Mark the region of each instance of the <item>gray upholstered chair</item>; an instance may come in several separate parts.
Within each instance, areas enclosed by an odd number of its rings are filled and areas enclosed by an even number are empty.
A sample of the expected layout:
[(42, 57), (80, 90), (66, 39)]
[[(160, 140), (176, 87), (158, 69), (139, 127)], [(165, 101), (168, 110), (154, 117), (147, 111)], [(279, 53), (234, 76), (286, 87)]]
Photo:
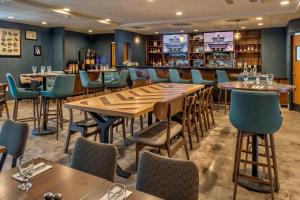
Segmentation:
[(12, 162), (12, 168), (16, 166), (17, 159), (22, 155), (23, 155), (25, 148), (28, 136), (29, 128), (27, 123), (17, 122), (7, 119), (4, 123), (0, 133), (0, 145), (6, 147), (6, 152), (3, 153), (1, 158), (0, 165), (0, 171), (1, 171), (6, 158), (7, 154), (11, 155), (13, 159)]
[(81, 137), (76, 142), (73, 154), (72, 156), (71, 167), (90, 174), (100, 177), (104, 178), (110, 181), (114, 181), (117, 163), (117, 150), (115, 146), (110, 144), (95, 143), (87, 140)]
[(199, 184), (199, 174), (197, 166), (193, 162), (189, 161), (178, 160), (167, 158), (148, 152), (144, 152), (141, 156), (139, 162), (137, 176), (137, 181), (136, 186), (137, 190), (159, 197), (166, 200), (173, 200), (177, 199), (184, 200), (198, 200)]

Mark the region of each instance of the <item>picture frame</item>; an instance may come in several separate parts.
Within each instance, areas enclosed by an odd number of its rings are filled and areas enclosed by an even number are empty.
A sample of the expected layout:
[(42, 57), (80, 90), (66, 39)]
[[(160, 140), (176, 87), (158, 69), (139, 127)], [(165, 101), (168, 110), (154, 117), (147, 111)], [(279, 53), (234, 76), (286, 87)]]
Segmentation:
[(25, 40), (32, 40), (37, 41), (37, 32), (36, 31), (26, 30), (25, 31)]
[(39, 46), (34, 46), (34, 56), (41, 56), (42, 54), (42, 47), (38, 45)]
[(21, 39), (20, 35), (21, 31), (17, 29), (1, 28), (0, 29), (0, 57), (21, 57)]

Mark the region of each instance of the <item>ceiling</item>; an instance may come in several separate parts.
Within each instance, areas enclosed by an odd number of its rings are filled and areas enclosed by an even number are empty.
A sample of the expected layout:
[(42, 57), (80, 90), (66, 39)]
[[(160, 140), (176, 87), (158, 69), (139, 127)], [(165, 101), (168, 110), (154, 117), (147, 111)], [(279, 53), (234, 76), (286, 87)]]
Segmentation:
[[(244, 26), (248, 29), (255, 29), (265, 27), (275, 27), (286, 26), (289, 20), (300, 17), (299, 0), (290, 0), (290, 4), (286, 6), (279, 5), (281, 0), (180, 0), (0, 0), (0, 19), (10, 21), (41, 26), (41, 21), (48, 21), (46, 27), (53, 27), (62, 26), (69, 30), (82, 32), (86, 32), (90, 29), (95, 33), (105, 33), (112, 32), (116, 29), (130, 30), (145, 34), (179, 32), (180, 27), (172, 25), (175, 23), (190, 23), (191, 25), (183, 28), (185, 32), (192, 32), (196, 29), (200, 31), (233, 30), (237, 27), (236, 22), (228, 22), (228, 20), (244, 18), (246, 21), (239, 22), (239, 27)], [(70, 10), (68, 17), (63, 14), (53, 12), (53, 9), (62, 9), (69, 8)], [(103, 20), (107, 18), (111, 20), (109, 24), (103, 24), (96, 21)], [(176, 11), (180, 11), (184, 14), (181, 16), (176, 16)], [(260, 21), (256, 20), (257, 15), (264, 18)], [(258, 22), (263, 22), (263, 26), (258, 26)], [(8, 16), (13, 16), (15, 19), (8, 19)]]

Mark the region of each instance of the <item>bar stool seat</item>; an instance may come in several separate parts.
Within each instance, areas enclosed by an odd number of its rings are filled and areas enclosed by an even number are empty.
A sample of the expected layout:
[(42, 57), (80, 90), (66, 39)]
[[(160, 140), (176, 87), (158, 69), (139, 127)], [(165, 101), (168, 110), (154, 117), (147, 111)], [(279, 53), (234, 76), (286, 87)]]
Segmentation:
[(188, 84), (186, 83), (191, 83), (190, 80), (181, 79), (179, 74), (177, 70), (175, 69), (169, 69), (170, 82), (171, 81), (173, 83), (184, 83)]
[[(232, 125), (238, 129), (238, 135), (236, 147), (234, 166), (233, 180), (235, 184), (234, 189), (234, 200), (236, 197), (237, 183), (239, 183), (243, 186), (252, 190), (261, 191), (264, 186), (268, 186), (273, 200), (274, 198), (274, 188), (278, 193), (279, 187), (275, 145), (273, 134), (281, 128), (282, 121), (279, 103), (278, 94), (271, 92), (255, 92), (234, 90), (231, 94), (231, 106), (229, 118)], [(260, 176), (260, 172), (258, 171), (258, 167), (263, 167), (263, 169), (267, 168), (267, 172), (265, 176), (264, 175)], [(252, 174), (247, 173), (247, 164), (252, 165)], [(247, 138), (246, 149), (243, 149), (243, 140)], [(258, 159), (258, 156), (265, 157), (267, 164), (263, 163), (262, 159)], [(252, 153), (252, 161), (248, 161), (248, 154)], [(258, 146), (264, 147), (264, 150), (260, 154)], [(244, 163), (244, 170), (240, 170), (240, 163)], [(262, 139), (262, 144), (258, 145), (257, 139)], [(274, 174), (275, 184), (273, 181), (272, 172)], [(245, 153), (245, 160), (242, 156), (242, 153)], [(253, 147), (250, 148), (250, 143)], [(250, 138), (252, 139), (251, 143), (250, 142)]]
[(202, 84), (206, 86), (210, 86), (214, 85), (214, 81), (206, 80), (204, 80), (199, 70), (192, 69), (191, 71), (192, 79), (193, 84)]
[(155, 83), (162, 83), (170, 81), (167, 79), (162, 78), (158, 77), (156, 72), (155, 69), (149, 68), (148, 69), (148, 74), (150, 78), (151, 81)]

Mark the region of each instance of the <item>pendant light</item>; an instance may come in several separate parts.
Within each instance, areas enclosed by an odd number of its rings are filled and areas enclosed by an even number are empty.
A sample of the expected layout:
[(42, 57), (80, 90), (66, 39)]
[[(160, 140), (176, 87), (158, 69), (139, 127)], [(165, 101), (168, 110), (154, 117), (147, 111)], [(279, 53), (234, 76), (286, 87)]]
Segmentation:
[(140, 42), (140, 38), (139, 34), (137, 34), (134, 39), (134, 42), (137, 44), (141, 43)]
[(237, 24), (237, 28), (235, 33), (234, 34), (234, 40), (238, 40), (237, 41), (241, 39), (241, 34), (238, 30), (239, 21), (241, 20), (236, 20)]
[[(184, 34), (181, 34), (179, 38), (179, 40), (182, 44), (183, 43), (185, 39), (183, 35)], [(184, 32), (181, 24), (180, 26), (181, 30), (179, 31), (182, 33)]]

